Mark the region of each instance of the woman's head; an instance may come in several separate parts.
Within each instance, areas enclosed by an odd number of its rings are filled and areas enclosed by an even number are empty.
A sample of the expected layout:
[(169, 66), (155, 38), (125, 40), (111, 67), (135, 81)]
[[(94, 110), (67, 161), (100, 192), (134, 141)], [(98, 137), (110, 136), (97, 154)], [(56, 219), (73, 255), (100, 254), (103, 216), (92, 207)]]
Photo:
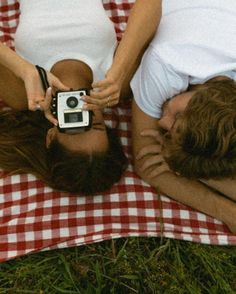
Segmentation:
[[(90, 145), (83, 141), (82, 148), (78, 142), (78, 149), (70, 150), (55, 137), (48, 148), (48, 160), (50, 163), (50, 173), (51, 177), (50, 181), (50, 185), (55, 188), (61, 190), (65, 190), (70, 192), (74, 192), (85, 195), (92, 195), (104, 191), (108, 189), (121, 178), (121, 176), (127, 166), (127, 159), (124, 155), (120, 141), (116, 130), (107, 127), (103, 130), (105, 138), (101, 136), (97, 138), (97, 143), (96, 141), (95, 134), (91, 130), (91, 138), (90, 142), (95, 142)], [(100, 147), (98, 143), (99, 139), (102, 144)], [(99, 146), (99, 150), (96, 150), (95, 146)], [(85, 146), (87, 150), (84, 149)]]
[(109, 128), (105, 126), (102, 112), (96, 109), (91, 127), (89, 130), (75, 134), (62, 133), (55, 127), (50, 129), (47, 134), (48, 160), (50, 163), (51, 186), (57, 189), (80, 193), (86, 195), (98, 193), (106, 190), (119, 180), (124, 170), (127, 166), (127, 160), (123, 152), (117, 131)]
[(232, 176), (236, 174), (236, 85), (234, 81), (229, 80), (210, 81), (205, 84), (203, 88), (195, 91), (189, 100), (183, 112), (180, 112), (171, 130), (167, 133), (166, 140), (166, 159), (171, 169), (179, 173), (184, 176), (194, 178), (215, 178)]
[[(60, 190), (88, 195), (101, 192), (109, 188), (120, 179), (122, 173), (125, 169), (127, 165), (127, 160), (123, 152), (121, 144), (118, 136), (116, 130), (107, 129), (104, 125), (95, 123), (92, 129), (85, 133), (86, 137), (81, 134), (80, 140), (74, 135), (68, 135), (60, 134), (56, 131), (50, 131), (50, 126), (41, 113), (10, 111), (0, 113), (0, 167), (9, 172), (14, 173), (31, 173), (43, 180), (50, 186), (56, 189)], [(52, 137), (48, 140), (48, 136)]]
[(105, 125), (102, 112), (99, 110), (94, 111), (92, 124), (90, 129), (73, 134), (68, 133), (60, 132), (58, 128), (56, 127), (49, 129), (46, 140), (47, 147), (49, 147), (52, 141), (55, 139), (68, 150), (72, 152), (84, 152), (88, 153), (99, 152), (105, 152), (108, 148), (108, 139)]

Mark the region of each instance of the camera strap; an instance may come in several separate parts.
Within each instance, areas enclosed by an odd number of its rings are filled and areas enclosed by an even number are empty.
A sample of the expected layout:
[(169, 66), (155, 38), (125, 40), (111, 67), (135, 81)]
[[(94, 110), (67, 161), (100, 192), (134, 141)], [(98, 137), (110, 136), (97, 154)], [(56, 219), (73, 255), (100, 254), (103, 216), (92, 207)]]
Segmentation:
[(38, 71), (42, 84), (44, 90), (46, 93), (46, 91), (50, 86), (47, 78), (47, 74), (44, 68), (41, 67), (37, 65), (35, 66)]

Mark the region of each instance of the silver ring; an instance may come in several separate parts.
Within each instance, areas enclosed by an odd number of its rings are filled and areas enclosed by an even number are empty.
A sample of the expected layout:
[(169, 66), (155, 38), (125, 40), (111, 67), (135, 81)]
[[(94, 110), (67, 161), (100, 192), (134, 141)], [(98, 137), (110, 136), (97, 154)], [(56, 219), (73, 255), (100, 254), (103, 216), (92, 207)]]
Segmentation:
[(36, 104), (36, 110), (41, 110), (41, 108), (40, 104)]

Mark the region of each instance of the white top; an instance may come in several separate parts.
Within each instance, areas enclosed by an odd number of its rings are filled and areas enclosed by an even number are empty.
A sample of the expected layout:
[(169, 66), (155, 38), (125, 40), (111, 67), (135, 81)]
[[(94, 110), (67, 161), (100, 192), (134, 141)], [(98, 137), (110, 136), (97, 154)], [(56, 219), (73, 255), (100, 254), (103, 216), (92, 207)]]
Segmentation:
[(20, 10), (21, 12), (19, 25), (16, 32), (15, 39), (15, 47), (18, 54), (30, 62), (42, 66), (49, 71), (55, 63), (61, 60), (68, 59), (74, 59), (82, 61), (88, 65), (92, 70), (94, 80), (104, 79), (104, 75), (112, 63), (113, 56), (117, 43), (114, 26), (108, 17), (103, 7), (101, 0), (20, 0)]
[(131, 85), (136, 102), (142, 111), (153, 117), (160, 118), (162, 105), (167, 99), (187, 90), (188, 84), (201, 84), (214, 77), (221, 75), (228, 76), (236, 81), (236, 0), (163, 0), (163, 14), (159, 29), (144, 56), (140, 66), (133, 79)]

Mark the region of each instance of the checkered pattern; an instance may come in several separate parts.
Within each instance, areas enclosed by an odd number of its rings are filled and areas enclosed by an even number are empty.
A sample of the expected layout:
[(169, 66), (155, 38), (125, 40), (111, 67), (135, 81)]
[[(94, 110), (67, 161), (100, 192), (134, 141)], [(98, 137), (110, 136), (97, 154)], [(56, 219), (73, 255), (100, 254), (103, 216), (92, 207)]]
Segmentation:
[[(0, 261), (5, 261), (15, 257), (38, 251), (82, 245), (114, 238), (134, 236), (145, 236), (174, 238), (184, 240), (208, 244), (229, 245), (236, 245), (236, 236), (231, 234), (225, 225), (221, 222), (174, 201), (164, 196), (158, 196), (152, 188), (135, 175), (132, 165), (130, 164), (121, 181), (108, 192), (92, 197), (79, 197), (71, 194), (55, 192), (50, 188), (30, 174), (7, 176), (2, 172), (0, 179)], [(13, 40), (18, 14), (18, 4), (12, 0), (0, 0), (0, 25), (1, 29), (0, 38), (9, 46), (13, 47)], [(107, 112), (107, 122), (114, 126), (119, 119), (119, 131), (125, 151), (131, 162), (130, 122), (131, 114), (129, 103)], [(132, 2), (123, 0), (110, 1), (106, 0), (104, 5), (116, 27), (118, 38), (120, 38), (125, 27)]]

